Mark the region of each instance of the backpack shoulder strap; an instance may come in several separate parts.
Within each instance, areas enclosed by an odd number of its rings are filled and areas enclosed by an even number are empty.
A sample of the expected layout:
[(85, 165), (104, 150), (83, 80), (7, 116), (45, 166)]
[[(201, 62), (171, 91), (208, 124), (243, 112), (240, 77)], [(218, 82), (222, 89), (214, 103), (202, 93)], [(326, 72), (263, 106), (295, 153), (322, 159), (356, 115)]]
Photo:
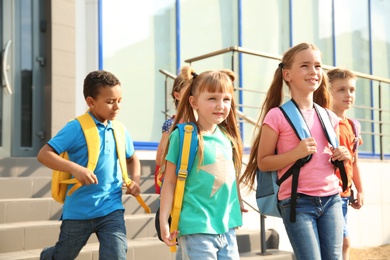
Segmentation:
[(127, 169), (126, 158), (126, 149), (125, 130), (123, 125), (121, 122), (113, 120), (112, 123), (114, 131), (114, 135), (116, 144), (117, 155), (119, 160), (120, 166), (122, 172), (122, 176), (123, 180), (127, 187), (131, 184), (131, 180), (128, 175)]
[(311, 137), (311, 134), (306, 122), (304, 119), (302, 114), (294, 100), (293, 101), (292, 99), (287, 102), (283, 104), (280, 108), (282, 112), (293, 129), (297, 136), (300, 140), (310, 137)]
[(96, 167), (99, 156), (100, 148), (100, 139), (96, 124), (91, 115), (87, 112), (86, 113), (76, 118), (79, 122), (83, 131), (86, 141), (88, 153), (88, 161), (87, 168), (92, 171), (94, 171)]
[[(183, 199), (186, 180), (194, 161), (197, 149), (198, 143), (197, 129), (195, 124), (191, 123), (187, 123), (185, 124), (178, 124), (177, 127), (179, 131), (180, 143), (180, 149), (178, 161), (176, 168), (177, 178), (173, 205), (171, 213), (171, 217), (172, 219), (170, 227), (170, 231), (178, 230), (178, 226)], [(176, 246), (170, 247), (172, 253), (176, 251)]]
[[(76, 118), (79, 122), (83, 131), (86, 141), (88, 153), (88, 161), (87, 168), (94, 172), (99, 155), (100, 138), (97, 130), (96, 125), (92, 117), (91, 117), (87, 111), (86, 113)], [(53, 199), (60, 203), (64, 203), (66, 195), (71, 196), (73, 193), (75, 191), (82, 186), (80, 182), (69, 173), (54, 170), (52, 176), (52, 195)], [(59, 154), (62, 158), (69, 159), (67, 152)], [(68, 190), (68, 184), (74, 184), (72, 188)]]
[[(299, 140), (310, 137), (311, 135), (309, 128), (301, 113), (298, 106), (292, 98), (291, 100), (282, 105), (280, 108), (282, 112), (296, 134)], [(296, 207), (298, 195), (297, 191), (298, 187), (298, 182), (300, 170), (311, 158), (312, 156), (311, 154), (306, 157), (297, 160), (276, 183), (279, 185), (289, 177), (292, 175), (291, 192), (291, 202), (290, 221), (295, 223), (296, 217)]]
[[(124, 125), (120, 122), (113, 119), (112, 123), (114, 131), (115, 143), (116, 141), (117, 154), (119, 161), (122, 174), (122, 178), (127, 187), (131, 184), (132, 180), (129, 178), (127, 169), (126, 154), (126, 148), (125, 129)], [(146, 204), (140, 195), (139, 195), (135, 197), (138, 202), (143, 208), (146, 213), (151, 213), (150, 209)]]
[(347, 119), (351, 126), (354, 132), (355, 138), (354, 142), (353, 151), (354, 152), (356, 151), (359, 144), (360, 132), (360, 130), (361, 126), (359, 121), (355, 119), (351, 119), (347, 118)]
[[(83, 131), (86, 141), (88, 153), (88, 162), (86, 168), (92, 171), (94, 171), (96, 167), (99, 156), (100, 148), (100, 139), (96, 124), (91, 115), (87, 111), (85, 114), (81, 115), (76, 118), (79, 122)], [(73, 193), (75, 191), (82, 186), (81, 183), (74, 178), (68, 180), (75, 185), (68, 191), (68, 196), (71, 196)]]
[[(298, 106), (295, 101), (292, 99), (280, 106), (279, 108), (294, 131), (299, 140), (305, 139), (306, 138), (311, 137), (311, 133), (303, 116)], [(287, 171), (278, 182), (279, 185), (284, 181), (291, 175), (291, 171)], [(312, 155), (308, 155), (308, 156), (299, 160), (299, 164), (302, 164), (301, 167), (311, 159)]]
[(176, 174), (179, 175), (180, 170), (187, 171), (189, 172), (193, 165), (198, 146), (198, 137), (197, 128), (194, 123), (190, 122), (190, 123), (177, 124), (176, 126), (179, 130), (180, 145), (179, 148), (179, 154), (177, 166), (181, 166), (176, 168)]
[(314, 107), (321, 123), (323, 129), (326, 137), (329, 143), (336, 149), (339, 145), (338, 139), (330, 118), (330, 116), (325, 108), (322, 107), (315, 103), (314, 102)]
[[(339, 145), (338, 138), (331, 122), (329, 114), (325, 108), (323, 108), (317, 104), (314, 103), (314, 108), (315, 108), (323, 129), (323, 130), (328, 141), (333, 147), (333, 148), (337, 148)], [(333, 161), (331, 160), (335, 167), (339, 168), (341, 178), (342, 182), (342, 187), (343, 191), (347, 190), (348, 186), (348, 179), (343, 161), (338, 161), (340, 160)]]

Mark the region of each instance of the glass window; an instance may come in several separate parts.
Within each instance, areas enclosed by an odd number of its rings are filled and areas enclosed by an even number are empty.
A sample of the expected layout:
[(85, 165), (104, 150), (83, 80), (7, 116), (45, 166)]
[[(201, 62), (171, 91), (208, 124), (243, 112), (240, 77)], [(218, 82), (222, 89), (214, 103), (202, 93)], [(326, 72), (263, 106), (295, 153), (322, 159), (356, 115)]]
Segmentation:
[(20, 144), (21, 147), (32, 147), (32, 119), (33, 105), (32, 101), (33, 89), (32, 66), (33, 68), (32, 59), (32, 45), (33, 33), (32, 26), (33, 22), (32, 11), (32, 1), (24, 0), (20, 2), (20, 57), (21, 69), (20, 73), (21, 85), (21, 96), (20, 121), (21, 119)]
[(125, 122), (134, 140), (144, 142), (159, 141), (161, 136), (161, 128), (165, 118), (163, 113), (164, 107), (164, 77), (158, 69), (166, 69), (175, 75), (175, 60), (176, 56), (175, 35), (175, 0), (154, 0), (138, 1), (118, 0), (112, 1), (102, 0), (102, 30), (103, 68), (115, 74), (121, 82), (123, 90), (123, 102), (118, 119)]
[[(188, 1), (180, 1), (180, 45), (181, 57), (185, 60), (233, 46), (237, 44), (237, 5), (235, 1), (224, 1), (223, 5), (220, 1), (200, 0), (194, 1), (186, 0)], [(205, 70), (227, 68), (232, 70), (231, 55), (220, 55), (198, 62), (191, 64), (196, 71), (201, 72)]]
[[(280, 0), (276, 1), (258, 0), (246, 0), (242, 2), (242, 46), (243, 48), (266, 54), (279, 55), (281, 56), (285, 50), (289, 48), (289, 2)], [(263, 58), (247, 54), (241, 54), (242, 68), (241, 88), (248, 90), (242, 93), (243, 110), (244, 114), (253, 120), (257, 122), (265, 96), (279, 62), (278, 60)], [(251, 146), (254, 127), (249, 124), (244, 124), (244, 144), (246, 148)]]
[[(371, 39), (372, 49), (372, 73), (377, 76), (385, 78), (390, 78), (390, 34), (388, 28), (390, 21), (389, 11), (390, 9), (390, 2), (381, 0), (371, 0), (371, 11), (372, 9), (371, 20), (371, 33), (372, 41)], [(378, 112), (376, 113), (377, 117), (374, 119), (378, 120), (381, 119), (384, 122), (390, 122), (390, 104), (388, 101), (390, 98), (390, 84), (386, 83), (373, 82), (373, 89), (374, 101), (378, 107), (380, 101), (383, 111), (380, 119)], [(383, 137), (384, 151), (386, 154), (390, 154), (390, 125), (385, 123), (382, 127), (382, 133), (387, 134)], [(380, 139), (377, 135), (375, 145), (377, 147), (376, 152), (378, 152)], [(379, 131), (379, 125), (376, 125), (373, 130), (378, 133)]]
[[(293, 45), (303, 42), (309, 42), (314, 44), (319, 48), (322, 53), (322, 58), (323, 64), (329, 65), (333, 65), (333, 41), (332, 34), (333, 36), (332, 27), (332, 0), (301, 0), (299, 1), (292, 1), (292, 10), (291, 14), (292, 26), (292, 39)], [(334, 2), (340, 2), (338, 0)]]

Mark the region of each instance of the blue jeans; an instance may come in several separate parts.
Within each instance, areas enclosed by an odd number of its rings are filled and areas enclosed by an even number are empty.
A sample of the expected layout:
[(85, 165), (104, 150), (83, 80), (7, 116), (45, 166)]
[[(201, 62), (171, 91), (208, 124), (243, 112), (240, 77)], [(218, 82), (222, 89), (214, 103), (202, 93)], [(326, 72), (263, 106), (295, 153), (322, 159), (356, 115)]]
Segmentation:
[(236, 236), (235, 229), (230, 229), (229, 231), (223, 234), (216, 235), (212, 234), (198, 234), (184, 235), (179, 237), (179, 243), (181, 248), (183, 260), (196, 260), (200, 259), (205, 260), (226, 260), (224, 259), (234, 260), (239, 259), (239, 255)]
[(284, 224), (297, 260), (331, 260), (342, 259), (343, 231), (343, 220), (341, 199), (339, 194), (323, 197), (313, 197), (299, 193), (296, 208), (296, 223), (290, 223), (290, 198), (280, 201), (279, 205)]
[(100, 245), (99, 248), (99, 259), (102, 260), (121, 259), (125, 260), (127, 251), (127, 241), (123, 210), (117, 210), (103, 217), (87, 220), (62, 220), (61, 229), (58, 241), (55, 246), (43, 249), (40, 258), (42, 260), (62, 260), (60, 259), (67, 260), (75, 259), (81, 250), (86, 244), (91, 234), (96, 233)]
[(347, 237), (349, 236), (349, 232), (347, 226), (347, 216), (348, 211), (349, 197), (345, 198), (341, 198), (342, 200), (342, 207), (344, 223), (343, 228), (343, 237)]

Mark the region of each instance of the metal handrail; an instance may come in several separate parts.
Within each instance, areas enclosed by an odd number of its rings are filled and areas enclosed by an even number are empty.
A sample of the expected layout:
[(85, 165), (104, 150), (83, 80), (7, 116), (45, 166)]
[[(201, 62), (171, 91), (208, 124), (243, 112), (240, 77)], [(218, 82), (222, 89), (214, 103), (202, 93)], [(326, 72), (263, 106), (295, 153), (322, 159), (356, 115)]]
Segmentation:
[[(187, 59), (184, 61), (191, 64), (192, 62), (201, 60), (229, 52), (236, 52), (240, 53), (249, 54), (255, 56), (277, 60), (281, 60), (283, 56), (270, 54), (265, 52), (261, 52), (237, 46), (232, 46), (227, 48), (212, 52), (199, 56), (193, 58)], [(376, 81), (390, 84), (390, 79), (371, 75), (372, 74), (368, 74), (355, 71), (350, 71), (352, 72), (358, 77)], [(326, 65), (322, 65), (323, 69), (327, 70), (331, 70), (337, 67)]]
[[(369, 107), (367, 110), (374, 111), (378, 111), (379, 122), (377, 123), (379, 127), (379, 134), (375, 133), (372, 133), (371, 136), (379, 136), (379, 151), (380, 159), (384, 160), (385, 156), (383, 146), (384, 148), (384, 141), (383, 137), (388, 137), (390, 134), (384, 133), (383, 130), (383, 126), (388, 124), (383, 121), (382, 118), (383, 113), (388, 113), (390, 111), (382, 108), (381, 92), (382, 90), (382, 83), (390, 84), (390, 79), (350, 70), (359, 78), (367, 79), (372, 81), (376, 81), (379, 83), (378, 88), (378, 107), (376, 108)], [(261, 52), (237, 46), (233, 46), (226, 48), (212, 52), (199, 56), (185, 60), (185, 62), (190, 63), (208, 58), (219, 55), (231, 52), (233, 53), (240, 53), (247, 54), (264, 58), (276, 60), (280, 61), (282, 57), (279, 55), (275, 55), (264, 52)], [(322, 64), (323, 69), (328, 70), (336, 68), (336, 67), (326, 65)], [(234, 71), (234, 60), (232, 55), (231, 67)], [(361, 134), (371, 135), (367, 132), (361, 132)], [(364, 123), (365, 119), (361, 119), (356, 118)], [(373, 154), (376, 154), (375, 150)], [(241, 88), (240, 90), (245, 90)]]

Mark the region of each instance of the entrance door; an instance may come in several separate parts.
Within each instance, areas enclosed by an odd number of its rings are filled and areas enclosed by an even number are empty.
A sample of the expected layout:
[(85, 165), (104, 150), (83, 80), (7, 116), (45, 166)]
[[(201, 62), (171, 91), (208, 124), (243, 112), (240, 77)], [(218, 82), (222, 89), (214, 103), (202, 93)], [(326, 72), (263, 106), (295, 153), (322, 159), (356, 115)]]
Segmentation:
[(43, 1), (19, 0), (0, 0), (0, 19), (1, 23), (0, 34), (0, 41), (2, 45), (1, 62), (1, 79), (2, 87), (0, 93), (0, 157), (7, 157), (36, 156), (37, 152), (43, 144), (44, 135), (42, 117), (43, 119), (43, 91), (42, 76), (46, 62), (45, 58), (40, 55), (41, 43), (42, 34), (46, 32), (46, 25), (45, 21), (40, 19), (40, 3)]

